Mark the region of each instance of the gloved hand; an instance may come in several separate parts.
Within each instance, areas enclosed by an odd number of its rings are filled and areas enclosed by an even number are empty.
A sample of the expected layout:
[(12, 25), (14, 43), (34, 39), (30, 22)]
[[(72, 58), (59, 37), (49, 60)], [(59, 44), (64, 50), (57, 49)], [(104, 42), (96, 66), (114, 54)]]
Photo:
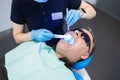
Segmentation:
[(49, 0), (33, 0), (40, 3), (44, 3), (48, 1)]
[(81, 15), (79, 11), (77, 10), (72, 9), (70, 10), (69, 10), (66, 16), (66, 20), (68, 27), (71, 27), (76, 21), (77, 23), (77, 19), (78, 21), (81, 17)]
[(36, 30), (32, 30), (31, 33), (31, 39), (34, 40), (38, 41), (43, 42), (50, 40), (54, 37), (54, 34), (50, 31), (46, 29), (40, 29)]
[(82, 76), (74, 71), (72, 71), (73, 74), (76, 80), (83, 80)]

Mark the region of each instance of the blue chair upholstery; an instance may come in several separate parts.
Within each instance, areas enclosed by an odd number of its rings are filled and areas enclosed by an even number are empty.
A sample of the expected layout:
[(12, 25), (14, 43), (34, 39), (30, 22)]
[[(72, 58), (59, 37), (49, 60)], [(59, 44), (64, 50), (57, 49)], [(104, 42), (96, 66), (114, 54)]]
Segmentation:
[(92, 60), (92, 56), (93, 58), (92, 54), (90, 57), (84, 60), (78, 62), (73, 65), (73, 68), (77, 70), (79, 70), (83, 68), (87, 67)]

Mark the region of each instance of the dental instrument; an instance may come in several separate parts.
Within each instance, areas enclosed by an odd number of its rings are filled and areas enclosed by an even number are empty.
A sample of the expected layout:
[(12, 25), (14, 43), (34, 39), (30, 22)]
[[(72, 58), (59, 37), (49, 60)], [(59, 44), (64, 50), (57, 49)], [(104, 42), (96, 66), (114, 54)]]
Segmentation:
[(55, 34), (55, 37), (53, 38), (63, 38), (66, 42), (70, 44), (74, 44), (74, 38), (69, 34), (65, 35), (61, 35)]

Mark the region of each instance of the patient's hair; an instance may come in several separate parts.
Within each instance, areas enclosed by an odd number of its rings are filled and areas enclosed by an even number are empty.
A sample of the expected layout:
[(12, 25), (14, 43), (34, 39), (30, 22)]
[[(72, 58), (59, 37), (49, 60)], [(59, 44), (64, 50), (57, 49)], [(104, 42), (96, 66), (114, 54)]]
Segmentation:
[[(93, 38), (93, 43), (94, 45), (91, 52), (90, 53), (89, 57), (88, 58), (93, 55), (95, 48), (95, 41), (93, 32), (91, 28), (89, 27), (85, 27), (81, 28), (76, 28), (71, 30), (71, 31), (78, 30), (80, 31), (80, 29), (85, 29), (91, 33)], [(70, 69), (72, 70), (73, 69), (73, 65), (78, 62), (85, 60), (87, 59), (82, 59), (77, 61), (77, 62), (74, 63), (69, 61), (70, 60), (65, 57), (62, 58), (58, 58), (62, 61), (65, 62), (65, 66)]]
[[(78, 30), (80, 31), (81, 29), (85, 29), (91, 33), (93, 39), (93, 43), (94, 45), (91, 52), (90, 53), (91, 56), (94, 52), (95, 48), (95, 44), (96, 40), (95, 42), (95, 37), (91, 28), (87, 26), (88, 27), (79, 27), (71, 30), (71, 31)], [(90, 45), (91, 45), (91, 44), (90, 43)]]
[(71, 70), (74, 68), (72, 68), (74, 64), (74, 63), (69, 61), (66, 57), (62, 57), (64, 58), (60, 58), (58, 59), (62, 61), (66, 64), (64, 65)]

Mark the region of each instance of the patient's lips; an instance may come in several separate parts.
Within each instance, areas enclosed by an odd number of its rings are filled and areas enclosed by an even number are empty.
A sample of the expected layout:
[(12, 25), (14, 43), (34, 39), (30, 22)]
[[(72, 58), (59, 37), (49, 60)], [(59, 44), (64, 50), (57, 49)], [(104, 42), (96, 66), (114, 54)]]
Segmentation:
[(66, 33), (67, 37), (63, 39), (69, 44), (73, 45), (74, 43), (74, 38), (71, 36), (73, 35), (67, 34)]

